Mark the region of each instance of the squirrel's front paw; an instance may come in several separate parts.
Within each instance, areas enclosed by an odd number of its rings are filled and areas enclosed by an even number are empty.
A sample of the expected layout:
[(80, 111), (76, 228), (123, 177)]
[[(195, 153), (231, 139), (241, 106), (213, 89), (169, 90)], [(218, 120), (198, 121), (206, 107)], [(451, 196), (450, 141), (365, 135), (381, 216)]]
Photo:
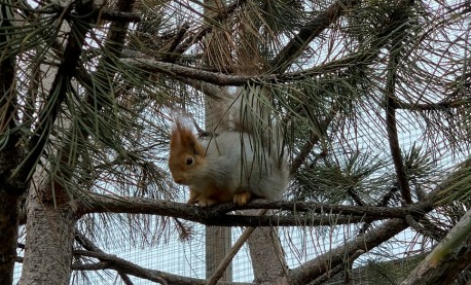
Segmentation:
[(237, 205), (241, 206), (246, 204), (250, 201), (251, 195), (251, 193), (249, 192), (242, 192), (240, 193), (236, 193), (233, 198), (233, 202)]
[(197, 203), (198, 205), (198, 206), (202, 207), (206, 207), (217, 204), (217, 201), (209, 199), (204, 197), (200, 197)]
[(190, 189), (190, 197), (187, 203), (190, 204), (198, 204), (200, 199), (200, 194), (199, 196), (198, 192), (191, 188)]

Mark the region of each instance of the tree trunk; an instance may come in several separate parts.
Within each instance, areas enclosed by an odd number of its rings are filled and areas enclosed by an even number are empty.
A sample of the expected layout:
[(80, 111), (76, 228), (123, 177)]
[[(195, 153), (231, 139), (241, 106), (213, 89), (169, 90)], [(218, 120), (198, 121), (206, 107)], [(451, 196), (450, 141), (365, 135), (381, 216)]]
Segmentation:
[[(31, 189), (27, 207), (26, 239), (25, 252), (22, 274), (19, 284), (31, 285), (36, 284), (60, 285), (69, 284), (71, 272), (72, 254), (72, 248), (74, 237), (74, 228), (76, 220), (76, 215), (68, 201), (68, 196), (63, 189), (55, 189), (56, 196), (53, 200), (48, 193), (52, 193), (50, 187), (51, 183), (44, 183), (37, 189)], [(43, 171), (42, 175), (47, 175)]]
[[(206, 278), (210, 278), (214, 273), (218, 266), (222, 260), (227, 254), (230, 249), (231, 245), (231, 227), (220, 227), (210, 226), (206, 228)], [(232, 266), (228, 266), (220, 280), (223, 281), (232, 281)]]
[(261, 228), (259, 227), (254, 230), (248, 241), (254, 274), (255, 278), (254, 282), (257, 284), (268, 285), (284, 285), (288, 284), (286, 274), (288, 267), (286, 264), (283, 252), (279, 240), (277, 229), (268, 227)]

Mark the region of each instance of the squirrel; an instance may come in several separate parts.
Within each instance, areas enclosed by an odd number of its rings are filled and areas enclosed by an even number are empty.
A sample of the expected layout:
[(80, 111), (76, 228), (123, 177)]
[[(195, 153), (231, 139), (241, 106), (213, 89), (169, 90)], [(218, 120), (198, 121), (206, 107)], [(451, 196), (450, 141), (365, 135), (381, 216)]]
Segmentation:
[(197, 204), (204, 207), (231, 201), (238, 205), (245, 205), (253, 198), (262, 198), (272, 200), (279, 198), (288, 185), (288, 165), (280, 147), (270, 139), (268, 143), (256, 139), (256, 134), (241, 130), (219, 130), (217, 134), (203, 138), (198, 138), (193, 131), (190, 124), (183, 122), (181, 118), (176, 118), (171, 134), (170, 151), (168, 164), (173, 178), (176, 183), (189, 186), (190, 192), (189, 204)]

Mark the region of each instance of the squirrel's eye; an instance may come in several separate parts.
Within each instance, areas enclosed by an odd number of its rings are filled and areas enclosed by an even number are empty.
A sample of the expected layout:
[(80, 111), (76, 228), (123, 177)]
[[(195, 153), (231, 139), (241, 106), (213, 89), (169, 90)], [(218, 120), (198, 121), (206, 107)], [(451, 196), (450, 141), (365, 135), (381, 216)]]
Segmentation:
[(188, 165), (192, 165), (193, 163), (193, 158), (192, 157), (188, 157), (186, 160), (186, 164)]

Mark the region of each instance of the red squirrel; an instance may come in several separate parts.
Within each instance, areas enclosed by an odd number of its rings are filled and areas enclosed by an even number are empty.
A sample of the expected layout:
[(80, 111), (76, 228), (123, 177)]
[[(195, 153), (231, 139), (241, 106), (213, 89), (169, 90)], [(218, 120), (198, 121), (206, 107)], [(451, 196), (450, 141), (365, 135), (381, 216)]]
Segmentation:
[(180, 119), (176, 119), (171, 134), (171, 138), (169, 162), (169, 167), (173, 178), (176, 183), (189, 186), (190, 192), (189, 204), (197, 204), (204, 207), (232, 201), (238, 205), (244, 205), (249, 202), (251, 198), (255, 197), (273, 200), (280, 198), (283, 192), (287, 187), (289, 174), (287, 162), (281, 151), (273, 151), (278, 148), (273, 142), (268, 145), (258, 142), (251, 133), (243, 131), (219, 130), (219, 134), (199, 140), (194, 133), (191, 126)]

